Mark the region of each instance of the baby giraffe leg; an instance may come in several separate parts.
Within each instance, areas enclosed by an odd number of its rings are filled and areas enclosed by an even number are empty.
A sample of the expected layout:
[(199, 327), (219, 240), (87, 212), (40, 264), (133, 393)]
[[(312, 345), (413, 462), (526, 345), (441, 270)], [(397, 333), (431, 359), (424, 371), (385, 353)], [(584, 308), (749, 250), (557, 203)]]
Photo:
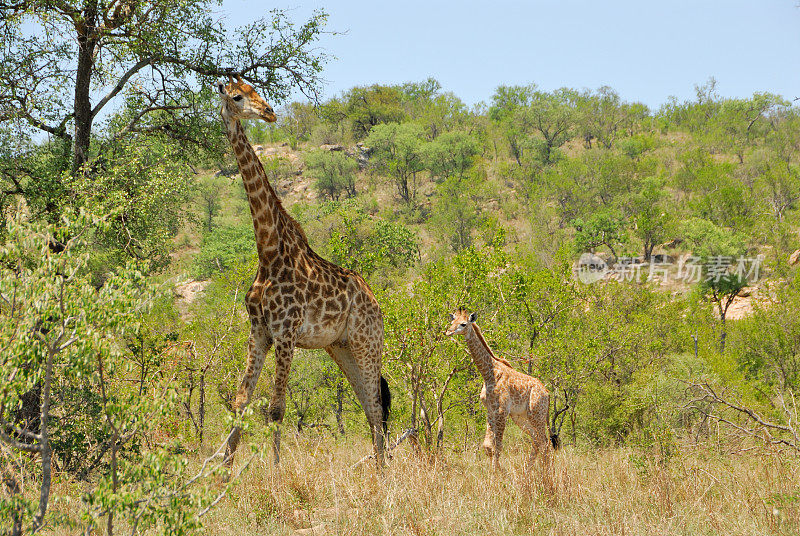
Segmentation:
[(485, 437), (483, 443), (483, 447), (486, 453), (490, 460), (493, 458), (494, 446), (494, 435), (491, 427), (489, 423), (487, 417), (487, 423)]
[(498, 412), (495, 416), (493, 430), (493, 446), (492, 469), (496, 471), (500, 471), (499, 457), (502, 451), (502, 440), (506, 423), (506, 415)]

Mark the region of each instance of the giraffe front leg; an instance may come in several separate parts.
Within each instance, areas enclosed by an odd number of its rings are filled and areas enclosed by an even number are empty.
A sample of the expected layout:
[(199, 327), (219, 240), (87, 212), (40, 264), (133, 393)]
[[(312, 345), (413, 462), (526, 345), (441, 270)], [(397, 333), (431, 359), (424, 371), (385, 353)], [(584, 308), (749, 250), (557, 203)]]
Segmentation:
[(275, 354), (276, 362), (275, 371), (274, 386), (268, 409), (268, 417), (270, 422), (278, 423), (273, 433), (273, 449), (276, 466), (280, 461), (280, 448), (281, 426), (285, 413), (286, 404), (285, 397), (289, 374), (293, 357), (294, 347), (294, 341), (276, 341)]
[(506, 424), (506, 415), (502, 413), (497, 413), (495, 416), (493, 428), (493, 446), (492, 469), (496, 471), (500, 471), (500, 466), (499, 461), (502, 448), (502, 444), (503, 436)]
[[(252, 320), (248, 346), (248, 357), (244, 374), (237, 392), (233, 407), (237, 417), (250, 401), (265, 360), (266, 355), (271, 345), (272, 341), (259, 321)], [(233, 462), (234, 455), (241, 438), (241, 427), (235, 426), (231, 432), (228, 439), (226, 450), (225, 465), (230, 468)]]

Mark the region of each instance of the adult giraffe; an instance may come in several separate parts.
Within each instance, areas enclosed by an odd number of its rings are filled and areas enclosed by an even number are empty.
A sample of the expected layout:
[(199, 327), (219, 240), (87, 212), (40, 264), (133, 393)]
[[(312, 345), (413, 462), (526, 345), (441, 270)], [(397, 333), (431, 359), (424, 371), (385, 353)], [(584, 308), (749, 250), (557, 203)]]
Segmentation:
[[(268, 122), (277, 121), (274, 111), (250, 86), (238, 78), (218, 85), (222, 106), (221, 114), (228, 138), (234, 151), (246, 191), (253, 220), (259, 264), (255, 278), (244, 300), (251, 322), (246, 369), (235, 399), (234, 408), (238, 413), (249, 403), (269, 348), (274, 344), (276, 361), (274, 386), (268, 409), (268, 419), (281, 424), (285, 411), (285, 390), (295, 347), (311, 349), (324, 348), (344, 373), (362, 405), (371, 429), (376, 460), (379, 466), (383, 464), (385, 433), (390, 401), (388, 385), (380, 374), (384, 334), (381, 309), (370, 288), (358, 273), (338, 266), (322, 258), (312, 250), (300, 225), (286, 212), (271, 185), (240, 123), (241, 119), (262, 119)], [(234, 428), (228, 441), (225, 463), (231, 464), (241, 436), (241, 428)], [(279, 462), (280, 434), (280, 428), (274, 434), (274, 459)]]

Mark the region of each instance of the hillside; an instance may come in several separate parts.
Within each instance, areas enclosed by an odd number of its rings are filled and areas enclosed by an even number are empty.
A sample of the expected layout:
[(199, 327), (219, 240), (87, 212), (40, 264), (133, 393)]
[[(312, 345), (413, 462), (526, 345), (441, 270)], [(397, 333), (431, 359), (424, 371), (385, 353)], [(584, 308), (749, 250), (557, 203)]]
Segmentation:
[[(800, 246), (800, 119), (798, 107), (773, 94), (757, 94), (749, 99), (719, 99), (711, 85), (698, 88), (698, 101), (669, 103), (658, 110), (623, 101), (611, 89), (542, 91), (535, 87), (499, 87), (486, 104), (472, 109), (430, 80), (398, 86), (358, 87), (317, 106), (295, 102), (279, 110), (276, 125), (250, 121), (246, 127), (274, 190), (320, 256), (363, 274), (381, 304), (385, 333), (382, 371), (393, 394), (389, 442), (410, 428), (417, 433), (397, 447), (385, 474), (376, 475), (362, 458), (371, 452), (364, 413), (345, 377), (323, 351), (297, 349), (289, 376), (283, 430), (284, 468), (270, 463), (273, 426), (264, 426), (276, 362), (270, 352), (243, 425), (246, 429), (229, 488), (222, 484), (219, 447), (232, 427), (235, 393), (243, 373), (250, 325), (243, 302), (257, 267), (250, 208), (235, 162), (215, 122), (216, 149), (182, 156), (161, 138), (141, 145), (136, 153), (117, 152), (96, 175), (67, 183), (91, 214), (39, 234), (30, 225), (47, 207), (34, 197), (17, 199), (15, 211), (28, 216), (8, 227), (20, 249), (7, 249), (7, 267), (28, 258), (32, 272), (5, 279), (25, 281), (29, 303), (48, 303), (39, 316), (71, 324), (55, 282), (70, 272), (68, 300), (91, 319), (84, 344), (63, 350), (53, 407), (56, 435), (55, 531), (109, 517), (99, 502), (113, 502), (119, 528), (147, 518), (151, 528), (180, 524), (218, 499), (202, 522), (210, 532), (471, 534), (479, 531), (516, 534), (651, 533), (664, 526), (664, 533), (793, 533), (800, 524), (797, 498), (791, 491), (799, 478), (795, 396), (800, 382), (800, 294), (792, 255)], [(476, 311), (489, 347), (519, 370), (540, 378), (551, 394), (550, 426), (564, 445), (555, 455), (554, 483), (526, 464), (527, 437), (511, 424), (507, 430), (502, 474), (488, 479), (481, 444), (487, 414), (479, 399), (482, 382), (461, 340), (444, 338), (448, 315), (460, 306)], [(173, 491), (161, 495), (139, 482), (161, 483)], [(86, 486), (94, 502), (74, 500)], [(58, 242), (70, 253), (63, 258), (53, 251)], [(32, 487), (19, 496), (35, 500)]]

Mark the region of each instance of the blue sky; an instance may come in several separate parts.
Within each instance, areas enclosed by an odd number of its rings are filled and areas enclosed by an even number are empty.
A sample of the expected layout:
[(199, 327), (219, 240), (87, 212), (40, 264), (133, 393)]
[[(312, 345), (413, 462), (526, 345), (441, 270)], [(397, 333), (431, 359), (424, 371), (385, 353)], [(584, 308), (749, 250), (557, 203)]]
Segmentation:
[(374, 2), (341, 0), (337, 2), (268, 3), (242, 0), (224, 0), (221, 9), (232, 25), (242, 25), (275, 7), (288, 8), (294, 21), (302, 22), (316, 8), (324, 8), (330, 15), (328, 28), (343, 34), (324, 37), (320, 44), (333, 57), (324, 71), (326, 97), (334, 96), (356, 85), (401, 83), (434, 77), (468, 104), (489, 100), (498, 85), (535, 83), (548, 91), (559, 87), (592, 88), (609, 85), (628, 101), (640, 101), (655, 109), (673, 95), (680, 100), (694, 99), (694, 86), (715, 76), (721, 96), (748, 96), (757, 91), (770, 91), (791, 99), (800, 96), (800, 8), (797, 0), (661, 0), (561, 0), (516, 2), (434, 1)]

